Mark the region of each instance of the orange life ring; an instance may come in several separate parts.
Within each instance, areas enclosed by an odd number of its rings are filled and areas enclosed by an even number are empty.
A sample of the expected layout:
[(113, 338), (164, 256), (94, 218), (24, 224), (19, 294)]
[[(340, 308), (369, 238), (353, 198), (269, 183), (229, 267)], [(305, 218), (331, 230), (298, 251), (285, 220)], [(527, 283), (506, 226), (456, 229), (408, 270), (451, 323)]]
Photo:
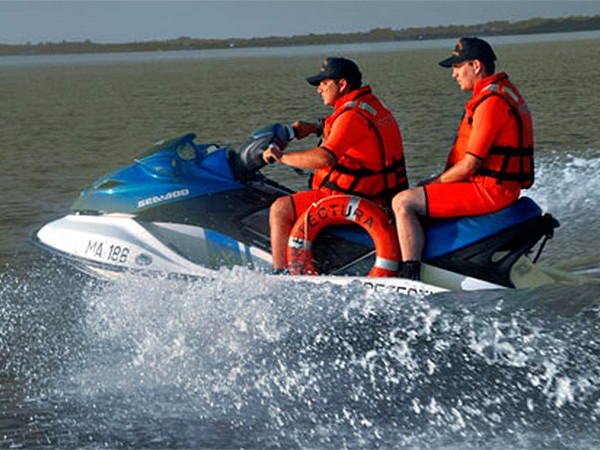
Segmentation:
[(298, 219), (292, 228), (288, 242), (287, 253), (287, 263), (291, 274), (318, 274), (313, 261), (311, 246), (318, 233), (327, 226), (344, 224), (350, 222), (358, 224), (368, 232), (375, 245), (376, 261), (369, 273), (370, 277), (381, 277), (396, 276), (400, 266), (400, 251), (395, 228), (384, 211), (379, 207), (370, 201), (356, 196), (344, 195), (338, 195), (325, 198), (314, 204)]

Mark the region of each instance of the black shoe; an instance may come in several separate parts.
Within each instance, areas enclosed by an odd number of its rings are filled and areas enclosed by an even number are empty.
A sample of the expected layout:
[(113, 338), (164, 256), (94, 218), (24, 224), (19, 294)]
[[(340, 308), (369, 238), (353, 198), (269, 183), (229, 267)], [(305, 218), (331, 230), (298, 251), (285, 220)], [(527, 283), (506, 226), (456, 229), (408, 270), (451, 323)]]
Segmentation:
[(399, 275), (400, 277), (405, 278), (411, 280), (420, 281), (421, 263), (420, 261), (403, 261), (401, 269)]
[(289, 275), (291, 274), (288, 268), (273, 268), (272, 271), (272, 275)]

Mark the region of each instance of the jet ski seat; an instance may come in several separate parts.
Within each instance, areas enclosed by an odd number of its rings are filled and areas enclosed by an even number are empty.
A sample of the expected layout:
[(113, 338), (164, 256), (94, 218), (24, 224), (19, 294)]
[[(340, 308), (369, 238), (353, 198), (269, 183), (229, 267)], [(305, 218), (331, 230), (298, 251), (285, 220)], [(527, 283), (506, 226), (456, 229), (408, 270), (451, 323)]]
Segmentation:
[(426, 242), (423, 255), (423, 259), (427, 260), (436, 258), (473, 244), (527, 221), (542, 216), (542, 210), (533, 200), (527, 197), (522, 197), (508, 207), (491, 214), (450, 219), (433, 219), (425, 221)]

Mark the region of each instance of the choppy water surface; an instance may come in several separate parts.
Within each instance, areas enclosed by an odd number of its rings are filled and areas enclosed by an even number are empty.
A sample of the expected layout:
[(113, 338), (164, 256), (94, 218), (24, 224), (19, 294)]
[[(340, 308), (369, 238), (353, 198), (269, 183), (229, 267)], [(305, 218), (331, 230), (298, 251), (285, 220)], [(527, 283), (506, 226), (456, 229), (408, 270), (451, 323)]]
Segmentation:
[[(45, 256), (27, 242), (30, 231), (65, 213), (81, 187), (104, 173), (129, 162), (133, 156), (157, 140), (195, 130), (201, 141), (240, 145), (251, 131), (267, 123), (317, 117), (327, 112), (303, 78), (318, 69), (321, 55), (292, 58), (265, 58), (0, 68), (0, 105), (2, 216), (0, 235), (0, 442), (3, 447), (306, 448), (374, 447), (461, 448), (597, 448), (600, 444), (600, 293), (597, 285), (563, 286), (504, 292), (442, 294), (422, 299), (365, 293), (360, 287), (292, 285), (241, 269), (223, 271), (212, 281), (178, 284), (161, 280), (94, 281)], [(542, 258), (545, 264), (597, 274), (599, 266), (600, 133), (596, 130), (600, 107), (593, 83), (600, 68), (600, 47), (597, 40), (496, 46), (501, 65), (523, 91), (534, 113), (537, 137), (537, 182), (529, 194), (562, 223)], [(446, 155), (465, 99), (446, 71), (436, 66), (446, 49), (354, 54), (368, 81), (397, 116), (404, 134), (411, 182), (439, 169)], [(299, 188), (305, 182), (289, 171), (270, 169), (276, 177)]]

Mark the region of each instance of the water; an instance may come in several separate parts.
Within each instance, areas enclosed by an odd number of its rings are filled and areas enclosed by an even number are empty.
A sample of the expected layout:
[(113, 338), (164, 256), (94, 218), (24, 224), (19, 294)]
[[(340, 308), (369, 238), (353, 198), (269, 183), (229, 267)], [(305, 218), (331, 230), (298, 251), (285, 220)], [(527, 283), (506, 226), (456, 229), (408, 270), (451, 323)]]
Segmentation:
[[(0, 108), (2, 213), (0, 236), (0, 437), (2, 447), (97, 448), (141, 447), (160, 448), (359, 448), (597, 448), (600, 444), (600, 341), (600, 293), (597, 285), (559, 286), (506, 292), (454, 293), (417, 298), (363, 292), (362, 288), (289, 284), (241, 269), (222, 270), (213, 281), (184, 283), (161, 280), (102, 282), (89, 279), (43, 254), (28, 243), (28, 235), (44, 223), (64, 214), (82, 186), (106, 172), (129, 162), (134, 155), (160, 138), (196, 131), (204, 142), (240, 144), (252, 130), (270, 122), (317, 117), (327, 112), (303, 78), (318, 67), (320, 56), (302, 55), (288, 59), (265, 57), (0, 68), (2, 99)], [(600, 59), (598, 40), (496, 46), (503, 67), (522, 89), (534, 113), (537, 136), (537, 181), (529, 194), (562, 223), (543, 255), (543, 263), (599, 276), (600, 138), (596, 124), (600, 106), (593, 86)], [(439, 169), (448, 150), (465, 97), (436, 62), (447, 54), (443, 48), (353, 54), (373, 88), (397, 114), (404, 134), (411, 182)], [(306, 181), (287, 170), (269, 169), (275, 177), (299, 187)]]
[[(487, 448), (598, 447), (599, 318), (598, 294), (582, 288), (548, 288), (514, 293), (448, 294), (422, 299), (368, 295), (357, 287), (287, 285), (247, 271), (223, 271), (215, 282), (172, 285), (160, 281), (101, 284), (80, 281), (58, 288), (49, 273), (60, 279), (68, 274), (47, 266), (37, 276), (3, 279), (3, 323), (12, 331), (2, 334), (8, 365), (4, 372), (2, 433), (5, 445), (34, 444), (64, 447), (295, 447), (483, 447)], [(576, 299), (565, 304), (565, 296)]]
[[(197, 50), (135, 52), (104, 53), (94, 54), (61, 54), (0, 56), (0, 67), (30, 67), (68, 65), (76, 64), (97, 65), (128, 62), (177, 61), (195, 59), (214, 59), (270, 57), (329, 55), (340, 52), (357, 54), (362, 53), (385, 52), (394, 52), (412, 50), (435, 49), (446, 49), (451, 48), (455, 45), (456, 39), (427, 39), (429, 40), (355, 43), (349, 44), (328, 44), (308, 45), (289, 47), (264, 47)], [(562, 33), (545, 33), (530, 35), (520, 35), (498, 36), (487, 38), (492, 45), (566, 41), (588, 39), (600, 39), (600, 30), (591, 31)]]

